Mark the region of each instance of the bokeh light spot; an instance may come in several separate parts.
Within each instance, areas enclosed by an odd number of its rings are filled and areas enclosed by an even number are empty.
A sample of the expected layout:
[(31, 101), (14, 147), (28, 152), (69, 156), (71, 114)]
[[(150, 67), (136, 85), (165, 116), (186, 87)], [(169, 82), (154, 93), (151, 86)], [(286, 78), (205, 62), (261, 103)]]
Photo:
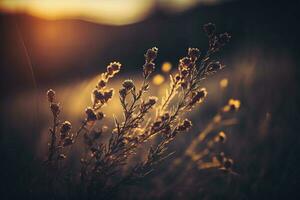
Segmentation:
[(160, 75), (162, 74), (158, 74), (154, 76), (152, 81), (154, 85), (161, 85), (165, 80), (164, 76)]
[(172, 64), (169, 62), (164, 62), (162, 65), (161, 70), (166, 73), (170, 72), (172, 68)]
[(227, 78), (223, 78), (220, 82), (221, 83), (219, 83), (221, 88), (226, 88), (227, 87), (229, 82)]

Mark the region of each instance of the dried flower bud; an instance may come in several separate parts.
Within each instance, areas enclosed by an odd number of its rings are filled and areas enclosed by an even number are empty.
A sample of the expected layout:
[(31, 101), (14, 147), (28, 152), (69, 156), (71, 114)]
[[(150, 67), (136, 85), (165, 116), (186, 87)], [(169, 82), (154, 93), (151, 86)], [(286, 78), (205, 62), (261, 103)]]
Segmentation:
[(207, 96), (207, 92), (205, 88), (203, 88), (199, 91), (198, 91), (196, 95), (199, 99), (200, 100), (206, 97)]
[(223, 46), (228, 43), (231, 37), (227, 32), (224, 33), (219, 35), (218, 40), (219, 44), (222, 46)]
[(97, 120), (97, 117), (93, 109), (89, 107), (87, 108), (86, 108), (85, 112), (87, 116), (87, 121), (93, 121)]
[(149, 97), (148, 101), (144, 102), (141, 103), (140, 108), (140, 112), (144, 113), (145, 112), (151, 108), (153, 107), (153, 106), (157, 101), (157, 97), (150, 96), (152, 97)]
[(154, 47), (152, 48), (147, 50), (147, 51), (145, 55), (146, 62), (151, 62), (155, 60), (157, 56), (158, 50), (158, 48)]
[(98, 87), (100, 88), (104, 88), (106, 85), (106, 81), (102, 79), (98, 82)]
[(111, 66), (115, 72), (117, 71), (118, 72), (120, 70), (121, 66), (122, 65), (118, 62), (117, 62), (110, 63)]
[(188, 75), (189, 71), (187, 69), (183, 69), (181, 72), (182, 77), (186, 77)]
[(125, 80), (122, 85), (126, 90), (127, 91), (129, 91), (135, 87), (135, 86), (132, 80)]
[(119, 62), (111, 62), (107, 67), (107, 72), (109, 76), (109, 77), (113, 77), (114, 75), (120, 71), (121, 65)]
[(192, 62), (191, 58), (187, 57), (183, 57), (185, 58), (180, 59), (180, 64), (183, 66), (189, 67)]
[(228, 170), (232, 168), (233, 162), (233, 160), (229, 158), (225, 158), (227, 159), (224, 159), (223, 166), (224, 164), (224, 168)]
[(149, 105), (153, 106), (155, 103), (156, 105), (156, 103), (158, 99), (158, 98), (154, 96), (150, 96), (148, 102)]
[(186, 119), (185, 119), (182, 124), (181, 124), (177, 127), (177, 131), (184, 132), (182, 131), (186, 131), (193, 126), (192, 125), (192, 124), (190, 120)]
[(50, 108), (54, 116), (58, 116), (60, 112), (60, 108), (59, 103), (51, 103)]
[(189, 48), (188, 50), (188, 54), (192, 61), (193, 61), (197, 60), (200, 55), (200, 50), (197, 48)]
[(120, 96), (123, 98), (125, 98), (127, 94), (127, 90), (125, 88), (121, 88), (119, 91)]
[(48, 101), (51, 103), (54, 101), (55, 97), (55, 91), (51, 89), (50, 88), (47, 92)]
[(110, 77), (112, 77), (114, 75), (114, 71), (112, 67), (109, 65), (107, 68), (107, 72)]
[(105, 102), (108, 102), (113, 96), (114, 90), (112, 89), (108, 90), (110, 91), (105, 91), (104, 94), (104, 98)]
[(155, 68), (155, 64), (151, 62), (148, 62), (144, 64), (143, 69), (143, 74), (146, 79), (152, 72), (153, 72)]
[(215, 32), (216, 28), (215, 24), (211, 23), (207, 23), (209, 24), (205, 24), (203, 27), (204, 31), (208, 36), (212, 36)]
[(211, 62), (210, 64), (209, 62), (208, 69), (210, 71), (216, 71), (223, 68), (224, 66), (219, 62)]
[(67, 136), (68, 132), (71, 130), (71, 126), (72, 127), (70, 122), (68, 121), (67, 121), (63, 122), (63, 123), (60, 130), (61, 139), (63, 139)]
[(101, 103), (104, 99), (104, 96), (100, 90), (95, 89), (93, 92), (94, 100), (96, 102), (100, 101)]
[(102, 112), (97, 112), (96, 117), (97, 115), (97, 120), (102, 120), (105, 116), (106, 115)]
[(207, 95), (207, 92), (205, 88), (201, 88), (203, 89), (200, 89), (200, 91), (197, 91), (197, 92), (193, 94), (192, 98), (189, 104), (190, 107), (194, 106), (196, 103), (201, 103)]

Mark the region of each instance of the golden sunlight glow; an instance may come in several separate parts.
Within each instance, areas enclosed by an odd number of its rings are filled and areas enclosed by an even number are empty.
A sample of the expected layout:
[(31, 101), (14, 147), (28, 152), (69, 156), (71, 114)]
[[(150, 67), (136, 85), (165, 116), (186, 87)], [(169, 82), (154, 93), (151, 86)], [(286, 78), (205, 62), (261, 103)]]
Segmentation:
[(220, 87), (222, 88), (226, 88), (228, 86), (228, 82), (229, 82), (227, 78), (223, 78), (220, 82)]
[(172, 68), (172, 64), (169, 62), (164, 62), (162, 65), (161, 70), (166, 73), (170, 72), (170, 71)]
[(184, 11), (190, 8), (199, 4), (208, 5), (214, 5), (221, 2), (226, 1), (224, 0), (164, 0), (163, 2), (163, 0), (160, 2), (162, 7), (164, 7), (167, 11), (180, 12)]
[(160, 75), (162, 74), (158, 74), (154, 76), (152, 81), (153, 83), (153, 84), (157, 85), (161, 85), (165, 80), (164, 76)]
[(131, 24), (145, 19), (155, 8), (159, 7), (169, 12), (181, 12), (200, 4), (207, 4), (205, 5), (215, 4), (226, 0), (152, 0), (84, 0), (86, 1), (79, 0), (39, 0), (0, 0), (0, 11), (12, 13), (26, 13), (35, 16), (47, 19), (80, 19), (99, 23), (117, 25)]
[(153, 0), (125, 0), (97, 0), (99, 1), (91, 0), (86, 0), (84, 1), (76, 0), (71, 1), (63, 0), (3, 0), (0, 3), (0, 10), (8, 12), (24, 12), (36, 16), (48, 19), (66, 19), (75, 18), (82, 19), (95, 22), (100, 22), (106, 24), (120, 25), (133, 23), (141, 20), (145, 18), (151, 11), (154, 6)]

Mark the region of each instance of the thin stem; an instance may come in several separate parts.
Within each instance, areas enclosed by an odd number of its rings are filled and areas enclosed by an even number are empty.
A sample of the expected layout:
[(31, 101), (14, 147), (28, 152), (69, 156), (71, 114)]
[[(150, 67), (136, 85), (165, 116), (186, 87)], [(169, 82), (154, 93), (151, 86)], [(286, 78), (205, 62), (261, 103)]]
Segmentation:
[(51, 130), (50, 129), (51, 137), (51, 141), (49, 149), (48, 162), (51, 162), (55, 152), (56, 137), (57, 123), (57, 117), (54, 113), (53, 115), (53, 126)]
[(174, 84), (173, 82), (170, 93), (165, 101), (162, 106), (160, 112), (163, 112), (165, 108), (168, 104), (172, 98), (173, 96), (174, 91), (175, 93), (175, 89), (177, 85), (177, 83)]

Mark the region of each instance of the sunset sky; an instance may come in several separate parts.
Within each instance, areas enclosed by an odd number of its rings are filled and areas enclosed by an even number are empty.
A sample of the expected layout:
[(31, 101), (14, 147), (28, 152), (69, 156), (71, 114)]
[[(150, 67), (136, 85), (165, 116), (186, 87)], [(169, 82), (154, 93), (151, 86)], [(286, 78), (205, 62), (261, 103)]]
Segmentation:
[(35, 0), (4, 0), (0, 2), (0, 9), (6, 12), (26, 13), (31, 15), (49, 19), (68, 19), (72, 18), (81, 19), (106, 24), (121, 25), (134, 23), (146, 18), (155, 8), (160, 8), (169, 12), (180, 12), (193, 7), (199, 4), (208, 5), (213, 5), (225, 0), (141, 0), (98, 0), (100, 1), (90, 0), (83, 1), (77, 0), (72, 1), (64, 0), (45, 0), (41, 1)]

